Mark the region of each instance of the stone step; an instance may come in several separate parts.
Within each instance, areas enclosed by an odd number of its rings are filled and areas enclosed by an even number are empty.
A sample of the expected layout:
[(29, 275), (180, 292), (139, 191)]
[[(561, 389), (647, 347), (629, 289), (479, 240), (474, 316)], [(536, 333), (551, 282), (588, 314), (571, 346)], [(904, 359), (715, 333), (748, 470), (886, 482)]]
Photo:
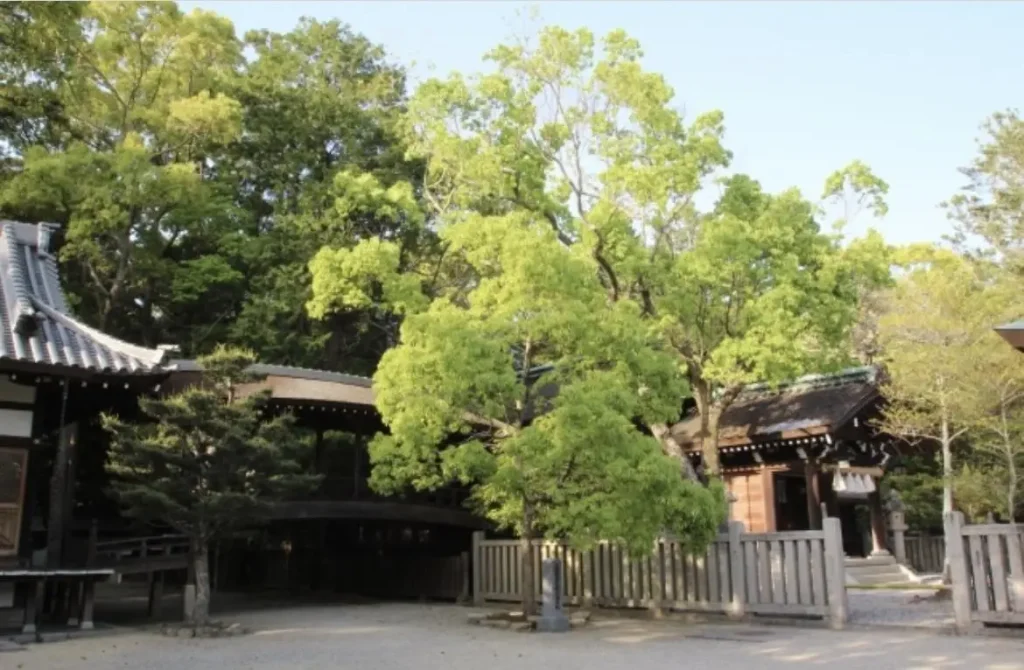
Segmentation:
[(899, 574), (904, 574), (897, 563), (885, 564), (854, 566), (846, 566), (847, 572), (857, 575)]
[(859, 575), (850, 575), (853, 579), (855, 585), (869, 586), (888, 585), (904, 585), (913, 586), (918, 584), (902, 573), (894, 575), (890, 574), (861, 576)]
[(882, 556), (875, 556), (859, 558), (846, 558), (844, 562), (847, 568), (852, 568), (873, 566), (886, 565), (896, 565), (898, 564), (894, 556), (890, 555), (884, 555)]

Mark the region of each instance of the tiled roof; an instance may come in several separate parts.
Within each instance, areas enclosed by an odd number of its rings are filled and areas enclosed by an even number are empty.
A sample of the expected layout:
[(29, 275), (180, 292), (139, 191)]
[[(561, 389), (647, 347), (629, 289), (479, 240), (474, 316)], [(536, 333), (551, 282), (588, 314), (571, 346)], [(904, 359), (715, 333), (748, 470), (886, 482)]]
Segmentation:
[[(773, 388), (763, 384), (748, 386), (725, 412), (720, 423), (719, 442), (720, 447), (743, 445), (772, 440), (790, 439), (832, 432), (851, 420), (855, 414), (878, 397), (876, 370), (872, 368), (856, 368), (833, 375), (818, 375), (801, 378), (792, 383)], [(670, 429), (672, 434), (681, 445), (687, 446), (695, 444), (700, 428), (700, 418), (694, 411)]]
[(6, 360), (107, 373), (124, 374), (162, 372), (165, 353), (125, 342), (80, 322), (71, 314), (60, 283), (56, 260), (49, 250), (50, 237), (54, 227), (49, 224), (30, 224), (0, 220), (0, 332), (0, 361)]
[[(372, 386), (372, 379), (345, 373), (301, 367), (272, 364), (255, 363), (249, 367), (247, 371), (254, 375), (262, 377), (270, 376), (285, 377), (315, 381), (323, 381), (369, 388)], [(202, 368), (197, 361), (188, 359), (176, 359), (169, 362), (168, 368), (174, 371), (187, 372), (200, 372)]]

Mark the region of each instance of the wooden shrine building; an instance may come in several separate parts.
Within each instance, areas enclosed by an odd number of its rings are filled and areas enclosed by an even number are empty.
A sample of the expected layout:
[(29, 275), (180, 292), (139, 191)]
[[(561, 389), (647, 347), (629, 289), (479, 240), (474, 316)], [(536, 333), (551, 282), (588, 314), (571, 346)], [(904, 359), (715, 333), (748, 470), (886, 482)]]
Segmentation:
[(53, 226), (0, 221), (0, 464), (0, 613), (23, 608), (25, 633), (35, 631), (38, 607), (45, 592), (48, 603), (85, 629), (92, 626), (93, 582), (108, 577), (112, 570), (90, 567), (85, 544), (74, 532), (76, 470), (91, 448), (89, 437), (80, 433), (79, 425), (105, 411), (134, 406), (136, 395), (153, 389), (165, 375), (163, 351), (136, 346), (107, 335), (77, 320), (71, 313), (59, 280), (57, 263), (49, 248)]
[[(733, 498), (731, 514), (735, 520), (742, 521), (750, 532), (767, 532), (821, 528), (822, 512), (841, 519), (846, 554), (853, 557), (885, 552), (885, 519), (878, 483), (891, 454), (892, 440), (871, 427), (881, 402), (875, 368), (856, 368), (833, 375), (808, 376), (776, 388), (760, 385), (749, 386), (725, 412), (720, 423), (719, 451), (724, 481)], [(699, 461), (700, 418), (692, 411), (671, 429), (674, 437)]]

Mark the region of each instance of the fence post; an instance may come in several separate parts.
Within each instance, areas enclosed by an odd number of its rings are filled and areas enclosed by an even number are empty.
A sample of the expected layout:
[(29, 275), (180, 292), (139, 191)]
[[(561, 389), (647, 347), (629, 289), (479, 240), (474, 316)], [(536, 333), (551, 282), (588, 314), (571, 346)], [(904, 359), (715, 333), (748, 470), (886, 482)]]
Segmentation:
[(946, 555), (946, 559), (949, 563), (951, 580), (953, 606), (957, 630), (961, 632), (967, 632), (971, 625), (971, 596), (962, 531), (963, 523), (963, 514), (955, 511), (945, 514), (944, 519), (944, 528)]
[(651, 592), (650, 609), (653, 617), (660, 618), (664, 615), (663, 607), (664, 603), (664, 594), (663, 585), (665, 584), (664, 563), (664, 557), (662, 549), (662, 539), (658, 538), (654, 544), (654, 550), (650, 563), (652, 568), (651, 573)]
[(460, 576), (459, 595), (457, 600), (459, 604), (464, 604), (469, 603), (472, 597), (471, 592), (472, 587), (471, 582), (472, 565), (471, 552), (462, 552), (459, 557)]
[(731, 521), (728, 526), (728, 549), (730, 569), (731, 601), (728, 615), (732, 617), (742, 617), (745, 612), (745, 575), (743, 551), (741, 542), (744, 525), (741, 521)]
[(482, 552), (482, 542), (484, 539), (484, 531), (473, 531), (472, 536), (471, 561), (472, 587), (472, 602), (476, 605), (482, 605), (484, 602), (482, 586), (483, 559)]
[(848, 611), (847, 596), (845, 580), (845, 558), (843, 549), (841, 525), (839, 518), (830, 517), (823, 520), (824, 540), (824, 554), (826, 586), (828, 597), (830, 626), (835, 629), (839, 629), (845, 626)]

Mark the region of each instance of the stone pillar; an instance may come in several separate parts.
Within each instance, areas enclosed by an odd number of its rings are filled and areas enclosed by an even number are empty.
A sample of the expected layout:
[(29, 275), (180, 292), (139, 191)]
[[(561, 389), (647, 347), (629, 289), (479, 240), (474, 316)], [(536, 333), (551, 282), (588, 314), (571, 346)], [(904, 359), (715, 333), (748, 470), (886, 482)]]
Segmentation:
[(563, 610), (562, 603), (562, 562), (558, 559), (544, 559), (542, 563), (542, 605), (541, 616), (536, 625), (537, 631), (550, 632), (564, 632), (569, 630), (570, 623)]
[(886, 537), (885, 519), (881, 495), (877, 489), (868, 495), (868, 501), (870, 514), (870, 518), (872, 549), (871, 556), (889, 555)]
[(907, 564), (905, 534), (908, 528), (905, 522), (905, 517), (903, 511), (894, 511), (890, 513), (889, 526), (893, 533), (893, 545), (892, 550), (898, 562), (902, 564)]

